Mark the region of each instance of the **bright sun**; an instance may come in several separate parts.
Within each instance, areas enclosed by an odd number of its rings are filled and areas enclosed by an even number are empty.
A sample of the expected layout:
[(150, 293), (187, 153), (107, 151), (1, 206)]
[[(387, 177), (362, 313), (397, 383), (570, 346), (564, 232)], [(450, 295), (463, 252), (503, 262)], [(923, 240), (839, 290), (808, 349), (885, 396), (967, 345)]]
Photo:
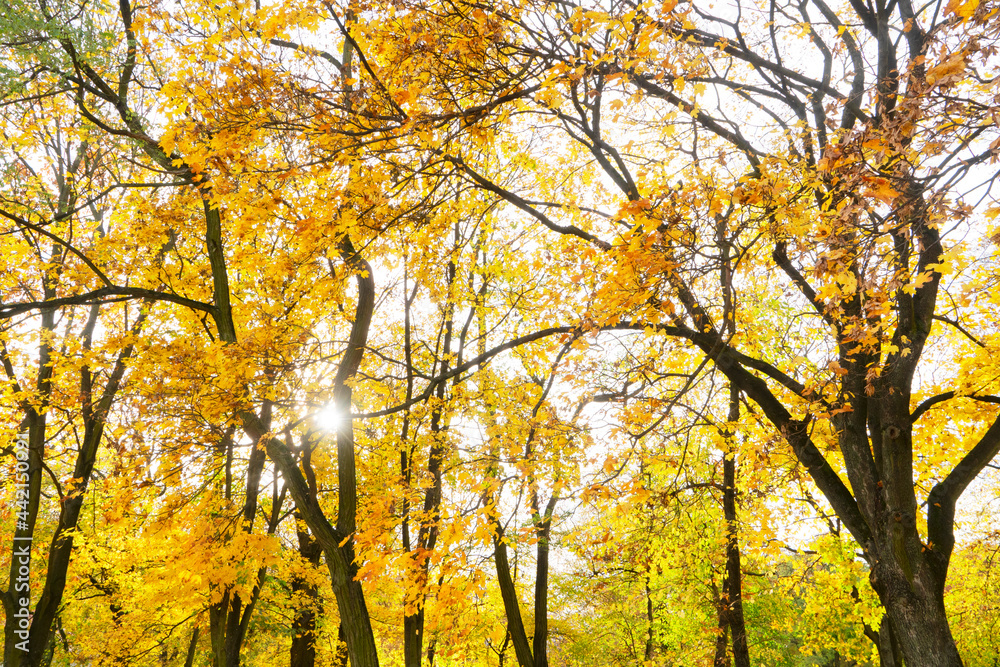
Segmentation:
[(333, 404), (325, 405), (314, 417), (314, 423), (320, 429), (326, 431), (336, 431), (339, 427), (342, 421), (342, 416), (340, 412)]

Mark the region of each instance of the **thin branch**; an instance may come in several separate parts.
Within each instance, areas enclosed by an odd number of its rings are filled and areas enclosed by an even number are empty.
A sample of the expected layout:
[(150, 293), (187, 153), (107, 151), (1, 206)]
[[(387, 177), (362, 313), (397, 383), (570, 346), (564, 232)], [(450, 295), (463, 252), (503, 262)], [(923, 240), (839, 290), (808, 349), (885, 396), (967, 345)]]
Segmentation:
[(911, 414), (911, 423), (915, 422), (926, 412), (936, 404), (958, 397), (963, 398), (967, 398), (987, 403), (1000, 404), (1000, 397), (990, 395), (984, 396), (972, 395), (956, 396), (956, 391), (949, 391), (934, 396), (924, 400)]
[(967, 330), (956, 320), (951, 319), (941, 315), (934, 315), (932, 319), (946, 323), (955, 328), (978, 346), (985, 349), (987, 346)]

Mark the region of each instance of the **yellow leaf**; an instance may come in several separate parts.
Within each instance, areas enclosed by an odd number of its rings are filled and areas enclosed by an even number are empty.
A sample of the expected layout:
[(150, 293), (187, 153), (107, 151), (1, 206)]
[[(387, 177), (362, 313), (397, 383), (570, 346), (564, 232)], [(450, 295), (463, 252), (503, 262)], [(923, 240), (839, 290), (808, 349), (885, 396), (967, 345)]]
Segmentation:
[(946, 8), (946, 12), (960, 17), (964, 19), (970, 18), (975, 12), (979, 5), (979, 0), (949, 0)]

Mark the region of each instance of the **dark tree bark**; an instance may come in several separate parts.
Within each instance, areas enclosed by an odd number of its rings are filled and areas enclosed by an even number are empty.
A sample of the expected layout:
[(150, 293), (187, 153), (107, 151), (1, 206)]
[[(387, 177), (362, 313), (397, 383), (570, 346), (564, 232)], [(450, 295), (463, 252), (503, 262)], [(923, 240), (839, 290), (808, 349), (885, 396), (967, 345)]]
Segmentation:
[(727, 601), (724, 597), (724, 592), (720, 592), (717, 588), (713, 581), (713, 594), (717, 615), (717, 631), (715, 645), (715, 652), (713, 662), (713, 667), (731, 667), (731, 662), (730, 655), (727, 649), (730, 625), (729, 616), (729, 606)]
[[(420, 287), (419, 282), (410, 291), (408, 265), (404, 269), (404, 360), (406, 376), (405, 404), (409, 405), (413, 398), (416, 369), (414, 365), (413, 351), (411, 309)], [(404, 609), (403, 627), (404, 643), (404, 664), (408, 667), (420, 665), (422, 649), (423, 607), (414, 614)], [(400, 437), (400, 472), (402, 485), (407, 491), (411, 488), (413, 479), (412, 462), (415, 447), (409, 445), (411, 433), (411, 422), (409, 409), (403, 415)], [(412, 549), (411, 528), (411, 504), (409, 496), (404, 494), (402, 505), (401, 529), (403, 552), (410, 553)]]
[[(32, 648), (48, 635), (48, 627), (32, 639), (30, 633), (36, 623), (26, 617), (30, 614), (31, 548), (40, 506), (47, 423), (47, 407), (51, 400), (53, 367), (51, 361), (53, 349), (50, 341), (55, 329), (55, 309), (46, 309), (41, 312), (41, 332), (37, 373), (34, 389), (37, 406), (24, 399), (20, 405), (24, 415), (18, 429), (19, 439), (27, 437), (27, 461), (17, 454), (16, 479), (19, 505), (12, 544), (9, 574), (9, 587), (2, 595), (5, 614), (4, 645), (4, 665), (19, 667), (23, 664), (31, 665), (30, 653)], [(2, 349), (4, 370), (15, 391), (21, 392), (21, 388), (5, 344)], [(42, 280), (42, 290), (46, 301), (56, 297), (56, 286), (50, 273), (46, 272)], [(39, 644), (34, 653), (40, 657), (44, 647)], [(64, 188), (60, 195), (61, 202), (68, 190)], [(58, 247), (53, 245), (53, 255), (58, 256)]]
[(498, 523), (495, 527), (496, 533), (494, 537), (494, 558), (498, 582), (504, 606), (508, 632), (515, 650), (515, 655), (520, 667), (533, 667), (534, 663), (531, 646), (528, 640), (520, 610), (520, 605), (510, 568), (506, 544), (503, 541), (502, 528)]
[(891, 626), (891, 621), (888, 615), (884, 615), (881, 622), (876, 644), (880, 661), (880, 667), (902, 667), (903, 663), (899, 646)]
[[(77, 493), (63, 501), (56, 530), (51, 543), (43, 590), (35, 609), (31, 634), (31, 646), (28, 656), (28, 664), (33, 666), (41, 664), (45, 652), (53, 637), (54, 623), (60, 609), (73, 547), (73, 532), (77, 526), (85, 497), (87, 487), (92, 476), (104, 430), (105, 419), (121, 386), (128, 362), (135, 348), (130, 345), (120, 353), (99, 400), (93, 401), (93, 377), (90, 367), (82, 368), (84, 438), (74, 469), (73, 477), (82, 481), (77, 486)], [(145, 320), (145, 315), (141, 315), (133, 328), (132, 334), (138, 334)], [(96, 322), (98, 306), (92, 306), (92, 322)], [(93, 327), (92, 323), (85, 339), (88, 344)]]
[[(300, 600), (300, 605), (296, 608), (292, 624), (292, 639), (290, 651), (290, 667), (314, 667), (316, 659), (316, 620), (323, 611), (321, 598), (317, 586), (299, 577), (294, 577), (291, 582), (292, 594)], [(299, 555), (307, 562), (314, 566), (319, 564), (322, 554), (322, 548), (299, 523), (301, 519), (296, 512), (296, 521)]]
[(535, 529), (537, 542), (536, 549), (536, 567), (534, 601), (535, 620), (532, 647), (535, 667), (547, 667), (548, 621), (548, 605), (549, 545), (552, 517), (558, 498), (553, 494), (540, 516), (536, 514)]
[[(740, 551), (738, 535), (738, 521), (736, 503), (736, 449), (729, 436), (732, 449), (723, 456), (723, 502), (724, 516), (727, 527), (726, 570), (723, 587), (723, 598), (727, 606), (726, 619), (732, 632), (732, 644), (735, 667), (750, 667), (750, 662), (742, 598), (742, 574), (740, 562)], [(729, 421), (734, 422), (739, 419), (739, 393), (731, 386)]]
[[(378, 656), (363, 590), (356, 578), (357, 572), (352, 537), (356, 528), (357, 490), (351, 398), (352, 388), (348, 382), (356, 373), (363, 357), (374, 307), (375, 288), (371, 267), (355, 250), (349, 239), (342, 240), (342, 255), (355, 274), (358, 287), (358, 300), (347, 348), (334, 380), (334, 404), (342, 418), (337, 431), (338, 477), (338, 514), (336, 526), (331, 525), (301, 471), (288, 443), (271, 438), (266, 440), (266, 452), (282, 474), (298, 510), (324, 553), (339, 611), (344, 638), (352, 667), (378, 667)], [(261, 437), (267, 432), (253, 413), (245, 413), (241, 415), (247, 433)]]
[(196, 625), (192, 632), (187, 651), (185, 660), (184, 667), (194, 667), (195, 659), (197, 655), (197, 647), (200, 628)]
[(649, 661), (653, 659), (655, 647), (654, 642), (654, 609), (650, 585), (650, 577), (647, 572), (644, 587), (646, 606), (646, 618), (648, 626), (644, 652), (644, 660)]

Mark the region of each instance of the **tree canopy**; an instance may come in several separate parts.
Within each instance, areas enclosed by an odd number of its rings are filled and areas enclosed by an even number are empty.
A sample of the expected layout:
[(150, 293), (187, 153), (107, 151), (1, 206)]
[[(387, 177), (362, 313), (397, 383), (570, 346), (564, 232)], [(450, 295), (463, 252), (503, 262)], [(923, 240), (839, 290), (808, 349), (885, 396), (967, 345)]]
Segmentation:
[(2, 531), (3, 665), (406, 665), (869, 665), (918, 667), (993, 664), (996, 654), (1000, 404), (998, 161), (1000, 154), (1000, 4), (994, 1), (669, 0), (180, 1), (0, 0), (0, 304)]

